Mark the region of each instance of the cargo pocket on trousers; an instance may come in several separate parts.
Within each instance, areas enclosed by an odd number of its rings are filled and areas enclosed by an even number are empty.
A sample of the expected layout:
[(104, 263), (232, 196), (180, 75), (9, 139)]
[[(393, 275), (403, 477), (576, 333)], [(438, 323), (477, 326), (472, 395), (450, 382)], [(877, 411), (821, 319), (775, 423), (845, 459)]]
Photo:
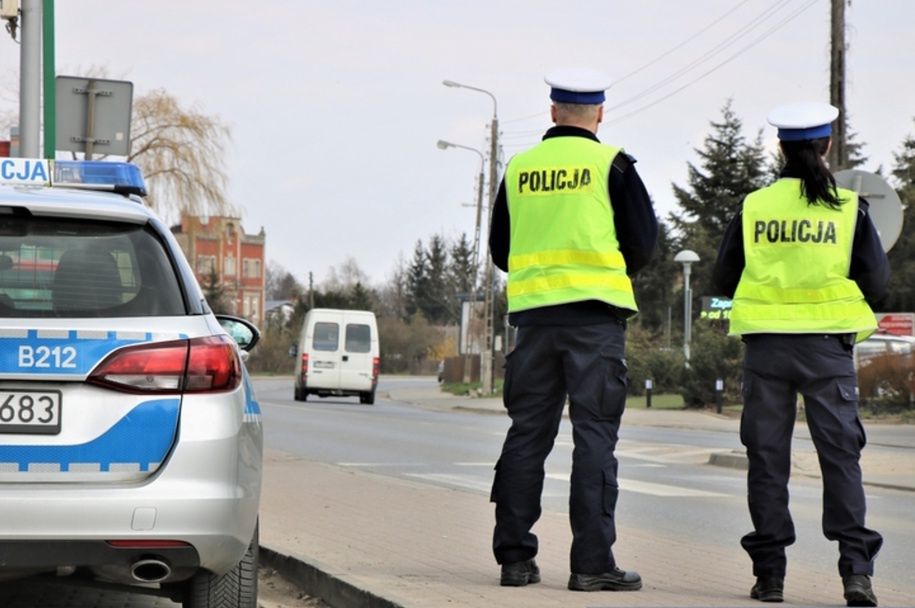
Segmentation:
[(851, 404), (856, 405), (858, 400), (858, 390), (856, 384), (848, 379), (837, 383), (837, 388), (840, 400), (843, 404)]
[(854, 408), (855, 415), (853, 421), (850, 422), (857, 437), (858, 448), (861, 449), (866, 446), (866, 434), (857, 412), (858, 398), (858, 388), (856, 382), (849, 380), (842, 380), (837, 383), (838, 401), (839, 408)]
[(611, 471), (603, 471), (602, 503), (604, 513), (612, 517), (614, 514), (619, 492), (618, 482), (615, 474)]
[(603, 388), (599, 406), (599, 415), (601, 419), (615, 420), (621, 418), (624, 408), (629, 384), (628, 369), (624, 361), (602, 354), (602, 366), (606, 375), (603, 382)]
[(497, 490), (499, 479), (499, 472), (501, 460), (500, 458), (496, 463), (494, 467), (494, 474), (492, 486), (490, 496), (490, 503), (496, 503), (498, 498), (498, 494)]
[(512, 369), (513, 367), (512, 362), (515, 351), (514, 349), (505, 355), (503, 367), (503, 407), (507, 408), (510, 401), (513, 375)]

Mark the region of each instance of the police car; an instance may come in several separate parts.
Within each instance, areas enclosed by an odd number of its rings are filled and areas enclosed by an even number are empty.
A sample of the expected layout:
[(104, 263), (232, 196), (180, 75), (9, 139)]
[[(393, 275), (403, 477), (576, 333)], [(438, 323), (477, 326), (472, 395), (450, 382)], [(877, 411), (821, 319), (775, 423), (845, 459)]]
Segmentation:
[(262, 430), (260, 410), (240, 355), (258, 340), (257, 328), (242, 319), (214, 316), (170, 230), (140, 200), (146, 190), (139, 169), (126, 163), (1, 159), (0, 164), (0, 580), (33, 575), (69, 576), (74, 582), (107, 583), (168, 596), (188, 607), (256, 607), (257, 524), (262, 468)]

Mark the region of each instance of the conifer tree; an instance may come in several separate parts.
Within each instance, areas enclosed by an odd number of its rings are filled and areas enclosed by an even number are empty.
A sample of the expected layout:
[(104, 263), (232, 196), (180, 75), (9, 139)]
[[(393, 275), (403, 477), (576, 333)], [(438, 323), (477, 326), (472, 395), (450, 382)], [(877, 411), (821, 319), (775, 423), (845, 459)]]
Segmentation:
[(427, 320), (433, 324), (440, 324), (448, 322), (448, 301), (452, 295), (448, 285), (447, 275), (448, 257), (447, 246), (444, 238), (440, 235), (434, 235), (430, 238), (428, 249), (426, 253), (427, 261), (427, 278), (425, 291), (423, 295), (421, 308)]
[(669, 309), (674, 306), (674, 286), (681, 269), (680, 265), (672, 260), (676, 252), (670, 227), (664, 220), (659, 220), (658, 244), (652, 261), (633, 277), (633, 285), (640, 313), (635, 319), (639, 325), (655, 331), (666, 328)]
[(901, 145), (901, 150), (893, 156), (895, 164), (892, 173), (897, 191), (903, 204), (903, 229), (898, 240), (888, 254), (892, 272), (887, 295), (878, 307), (882, 310), (889, 312), (915, 310), (915, 232), (911, 229), (915, 220), (915, 136), (908, 135)]
[(407, 269), (406, 276), (406, 312), (409, 318), (422, 310), (428, 282), (428, 272), (426, 254), (422, 240), (418, 240), (415, 245), (413, 257)]
[(447, 277), (449, 289), (449, 321), (453, 323), (459, 323), (461, 314), (461, 304), (464, 299), (470, 298), (473, 294), (476, 283), (477, 271), (473, 264), (473, 250), (465, 232), (450, 247), (450, 262), (448, 266)]
[(695, 150), (702, 161), (698, 167), (688, 162), (688, 189), (673, 184), (674, 193), (682, 212), (678, 214), (671, 214), (670, 220), (678, 236), (677, 248), (693, 250), (699, 255), (701, 262), (692, 266), (691, 286), (697, 298), (706, 295), (716, 295), (711, 284), (711, 273), (723, 233), (746, 195), (768, 183), (771, 178), (766, 166), (761, 131), (751, 143), (744, 137), (742, 123), (733, 110), (729, 99), (722, 109), (722, 116), (719, 122), (711, 121), (712, 132), (704, 139), (704, 148)]

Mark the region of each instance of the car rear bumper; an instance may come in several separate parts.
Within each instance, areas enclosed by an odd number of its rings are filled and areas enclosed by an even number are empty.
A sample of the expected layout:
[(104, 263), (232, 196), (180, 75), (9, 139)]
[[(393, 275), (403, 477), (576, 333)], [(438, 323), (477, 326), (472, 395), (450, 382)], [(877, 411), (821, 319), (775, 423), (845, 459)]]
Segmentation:
[[(262, 463), (262, 431), (260, 423), (242, 422), (241, 415), (235, 423), (214, 415), (209, 406), (225, 408), (225, 403), (207, 403), (198, 398), (194, 404), (185, 403), (182, 409), (181, 436), (173, 452), (158, 472), (143, 482), (134, 484), (36, 483), (0, 483), (0, 549), (12, 543), (45, 543), (49, 546), (67, 547), (69, 542), (91, 545), (113, 540), (183, 541), (192, 548), (199, 566), (218, 574), (228, 571), (241, 559), (254, 534), (258, 512)], [(59, 566), (93, 566), (106, 551), (92, 550), (85, 561), (73, 561), (79, 552), (72, 550), (72, 558), (63, 559), (66, 552), (33, 551), (28, 566), (52, 570)], [(123, 563), (122, 553), (109, 553), (116, 563)], [(182, 553), (181, 563), (191, 563)]]
[(47, 571), (52, 564), (60, 573), (68, 573), (77, 568), (87, 568), (109, 580), (128, 583), (176, 582), (187, 579), (194, 575), (200, 565), (199, 555), (191, 545), (165, 547), (161, 546), (134, 547), (118, 547), (104, 541), (42, 541), (0, 541), (0, 561), (5, 572), (18, 572), (27, 573)]

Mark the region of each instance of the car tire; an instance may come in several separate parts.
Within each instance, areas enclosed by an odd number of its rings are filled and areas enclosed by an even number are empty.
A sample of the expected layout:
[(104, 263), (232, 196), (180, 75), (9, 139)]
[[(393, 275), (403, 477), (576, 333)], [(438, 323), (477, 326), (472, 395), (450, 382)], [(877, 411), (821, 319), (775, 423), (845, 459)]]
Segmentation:
[(184, 600), (182, 604), (184, 608), (257, 608), (258, 567), (259, 555), (259, 534), (256, 526), (253, 538), (243, 557), (232, 569), (220, 576), (202, 570), (188, 581)]
[(374, 391), (360, 393), (360, 404), (373, 405), (375, 401), (375, 391)]

